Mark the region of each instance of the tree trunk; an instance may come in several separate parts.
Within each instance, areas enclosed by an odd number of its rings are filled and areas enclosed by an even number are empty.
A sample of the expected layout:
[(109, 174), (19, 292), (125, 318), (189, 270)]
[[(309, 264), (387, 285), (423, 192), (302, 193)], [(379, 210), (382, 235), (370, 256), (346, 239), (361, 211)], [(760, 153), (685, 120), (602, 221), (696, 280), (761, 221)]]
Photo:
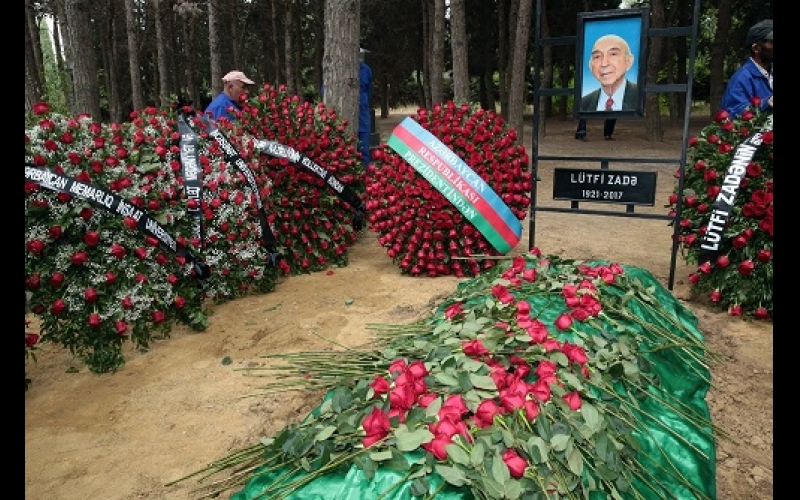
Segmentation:
[(168, 72), (167, 43), (161, 9), (162, 0), (154, 0), (155, 21), (156, 35), (156, 45), (158, 81), (158, 92), (160, 105), (165, 106), (169, 104), (169, 89)]
[(123, 120), (123, 106), (122, 102), (123, 98), (120, 94), (119, 86), (117, 83), (117, 76), (120, 72), (117, 68), (117, 60), (125, 57), (117, 57), (117, 53), (126, 53), (117, 47), (117, 38), (116, 33), (117, 19), (115, 15), (114, 16), (116, 0), (107, 0), (105, 14), (103, 17), (104, 30), (100, 35), (103, 42), (100, 48), (102, 62), (104, 71), (102, 72), (107, 90), (109, 118), (113, 121), (119, 121)]
[(288, 1), (284, 6), (284, 31), (283, 35), (284, 47), (285, 75), (286, 74), (285, 82), (289, 93), (296, 94), (298, 90), (295, 85), (294, 75), (296, 71), (295, 66), (294, 47), (293, 43), (294, 19), (293, 10), (294, 12), (294, 2)]
[(722, 98), (726, 86), (727, 76), (724, 70), (725, 56), (729, 50), (731, 43), (743, 46), (745, 41), (730, 41), (732, 6), (732, 0), (717, 0), (717, 27), (710, 49), (709, 67), (710, 77), (710, 89), (709, 104), (710, 118), (712, 119), (717, 111), (721, 108)]
[(44, 87), (42, 75), (44, 69), (41, 63), (41, 57), (37, 58), (34, 48), (39, 46), (39, 34), (32, 6), (26, 2), (25, 15), (25, 28), (24, 32), (25, 42), (25, 113), (31, 112), (34, 104), (39, 101), (43, 100), (43, 89)]
[(454, 102), (458, 104), (471, 102), (470, 89), (470, 80), (468, 70), (468, 58), (466, 24), (465, 5), (465, 0), (450, 0), (450, 7), (451, 33), (451, 44), (453, 67), (453, 78)]
[(96, 49), (92, 35), (91, 13), (94, 7), (89, 0), (65, 0), (65, 16), (69, 19), (68, 34), (70, 45), (73, 49), (72, 54), (73, 65), (72, 72), (75, 97), (73, 114), (89, 113), (96, 121), (101, 121), (100, 92), (97, 74)]
[(444, 64), (445, 36), (445, 0), (434, 0), (434, 4), (432, 20), (433, 31), (431, 35), (432, 45), (430, 72), (428, 79), (430, 90), (431, 106), (445, 102), (443, 77), (445, 68)]
[[(645, 93), (645, 124), (648, 141), (657, 142), (663, 141), (664, 135), (664, 131), (662, 125), (659, 94), (655, 92)], [(649, 37), (650, 43), (647, 64), (646, 79), (648, 83), (658, 81), (658, 75), (661, 68), (663, 41), (663, 37)], [(663, 0), (651, 0), (650, 23), (650, 28), (663, 28), (665, 25), (665, 17)]]
[(128, 52), (128, 62), (130, 75), (132, 99), (132, 105), (135, 110), (139, 110), (144, 107), (142, 87), (142, 82), (138, 41), (138, 34), (140, 30), (139, 16), (137, 12), (134, 0), (125, 0), (125, 10), (126, 28)]
[[(542, 88), (553, 88), (553, 63), (554, 59), (552, 46), (548, 45), (542, 48), (540, 55), (542, 59), (542, 67), (541, 84)], [(546, 136), (546, 129), (547, 119), (550, 115), (550, 110), (552, 101), (552, 97), (542, 96), (536, 104), (540, 107), (539, 112), (540, 121), (539, 124), (539, 136), (542, 137)], [(541, 1), (540, 24), (540, 38), (546, 38), (550, 37), (550, 31), (547, 14), (546, 1)], [(567, 74), (563, 70), (562, 75)], [(566, 99), (561, 100), (566, 102)]]
[(527, 62), (528, 42), (530, 27), (532, 4), (531, 0), (521, 0), (519, 4), (519, 8), (515, 15), (516, 25), (512, 31), (514, 40), (510, 59), (509, 72), (510, 78), (508, 96), (508, 124), (517, 131), (519, 142), (523, 141), (523, 123), (526, 88), (525, 83), (528, 72)]
[(220, 0), (208, 0), (208, 17), (209, 39), (210, 63), (211, 78), (210, 85), (212, 94), (216, 95), (222, 91), (223, 87), (222, 78), (227, 71), (234, 68), (223, 69), (222, 64), (222, 59), (220, 31), (219, 26), (220, 4)]
[(509, 6), (510, 0), (498, 0), (497, 4), (498, 8), (498, 49), (497, 53), (498, 69), (498, 80), (500, 107), (501, 116), (507, 119), (507, 106), (508, 102), (507, 89), (507, 70), (509, 47), (508, 49), (509, 31), (508, 21), (509, 13)]
[(335, 110), (339, 118), (346, 121), (346, 131), (355, 137), (357, 133), (359, 93), (359, 74), (358, 70), (359, 54), (360, 12), (360, 0), (325, 0), (325, 53), (323, 57), (323, 79), (325, 83), (324, 100), (325, 105)]

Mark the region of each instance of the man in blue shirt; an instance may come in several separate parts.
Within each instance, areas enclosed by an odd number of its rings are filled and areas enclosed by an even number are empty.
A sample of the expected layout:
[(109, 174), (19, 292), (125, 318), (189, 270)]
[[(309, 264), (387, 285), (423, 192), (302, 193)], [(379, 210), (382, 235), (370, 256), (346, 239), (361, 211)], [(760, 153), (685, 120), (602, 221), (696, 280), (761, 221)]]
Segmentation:
[(768, 19), (759, 22), (750, 28), (746, 37), (745, 44), (749, 48), (751, 56), (731, 77), (726, 87), (722, 100), (722, 106), (732, 117), (740, 115), (752, 105), (751, 98), (758, 97), (762, 100), (757, 108), (761, 111), (772, 110), (773, 97), (772, 82), (773, 54), (773, 19)]
[(372, 70), (364, 61), (366, 49), (360, 49), (359, 78), (360, 85), (359, 90), (358, 133), (358, 141), (359, 149), (362, 154), (362, 160), (366, 165), (371, 161), (370, 146), (370, 136), (372, 129), (372, 120), (371, 97), (373, 79)]
[(234, 70), (228, 73), (222, 78), (223, 84), (223, 91), (215, 97), (205, 110), (205, 114), (210, 114), (213, 119), (217, 121), (221, 118), (224, 117), (231, 121), (236, 120), (235, 111), (242, 109), (239, 103), (240, 98), (247, 90), (246, 85), (251, 85), (255, 83), (242, 72)]

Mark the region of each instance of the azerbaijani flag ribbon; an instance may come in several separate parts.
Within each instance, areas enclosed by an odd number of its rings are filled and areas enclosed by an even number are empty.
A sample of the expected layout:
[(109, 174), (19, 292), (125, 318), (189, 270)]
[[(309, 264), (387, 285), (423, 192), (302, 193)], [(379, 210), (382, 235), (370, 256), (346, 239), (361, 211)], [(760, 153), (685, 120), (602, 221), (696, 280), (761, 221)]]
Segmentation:
[(449, 200), (481, 233), (498, 252), (505, 254), (515, 247), (521, 237), (522, 227), (520, 222), (489, 185), (477, 174), (456, 154), (431, 133), (426, 130), (410, 117), (406, 117), (394, 130), (386, 143)]

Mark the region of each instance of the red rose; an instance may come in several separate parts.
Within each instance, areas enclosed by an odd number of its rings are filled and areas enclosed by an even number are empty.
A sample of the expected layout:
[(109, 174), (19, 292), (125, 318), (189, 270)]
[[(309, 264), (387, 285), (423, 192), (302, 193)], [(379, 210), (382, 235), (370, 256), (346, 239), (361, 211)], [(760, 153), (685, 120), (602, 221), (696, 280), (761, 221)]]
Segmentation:
[(117, 243), (112, 243), (110, 251), (111, 255), (119, 259), (121, 259), (126, 255), (126, 251), (124, 247), (121, 245)]
[(127, 331), (127, 325), (126, 321), (118, 320), (114, 322), (115, 329), (118, 335), (124, 335)]
[(51, 286), (55, 288), (59, 288), (63, 283), (65, 279), (65, 275), (60, 272), (56, 272), (51, 276), (50, 281)]
[(758, 307), (755, 311), (753, 316), (757, 319), (768, 319), (769, 317), (769, 313), (765, 307)]
[(370, 386), (374, 391), (376, 395), (384, 394), (389, 392), (390, 386), (390, 382), (380, 375), (376, 375), (373, 380), (370, 384)]
[(720, 290), (719, 289), (715, 289), (709, 294), (709, 298), (712, 302), (717, 303), (719, 303), (722, 298), (722, 294)]
[(89, 303), (93, 303), (97, 301), (99, 297), (98, 293), (97, 292), (94, 288), (90, 287), (89, 287), (85, 289), (84, 293), (84, 297), (85, 301)]
[(61, 299), (56, 299), (51, 306), (50, 311), (53, 315), (57, 316), (64, 312), (66, 308), (66, 303)]
[(162, 323), (166, 318), (165, 313), (160, 310), (154, 310), (152, 314), (152, 318), (154, 322), (154, 323), (159, 324), (157, 323)]
[(84, 251), (79, 251), (74, 253), (71, 257), (71, 261), (73, 265), (80, 266), (88, 262), (88, 254)]
[(100, 234), (96, 231), (88, 231), (84, 236), (84, 242), (89, 246), (95, 246), (99, 243), (100, 239)]
[(132, 308), (133, 304), (132, 300), (129, 296), (125, 296), (121, 301), (123, 308), (127, 310)]
[(88, 318), (87, 321), (90, 327), (94, 328), (98, 328), (101, 324), (102, 323), (100, 315), (97, 313), (91, 313)]
[(748, 242), (747, 238), (741, 235), (739, 235), (733, 239), (732, 244), (735, 248), (740, 250), (746, 247)]
[(478, 406), (473, 417), (473, 419), (478, 427), (484, 428), (492, 425), (493, 423), (494, 416), (502, 414), (502, 410), (501, 408), (494, 399), (488, 399), (481, 402)]
[(582, 401), (580, 395), (577, 391), (572, 391), (561, 397), (566, 402), (570, 409), (576, 411), (580, 409), (582, 405)]
[(755, 268), (755, 265), (753, 261), (749, 259), (746, 259), (739, 264), (738, 268), (738, 272), (743, 276), (751, 276)]
[(26, 333), (25, 336), (25, 344), (27, 347), (31, 347), (35, 346), (38, 342), (40, 337), (38, 334), (32, 333)]
[(25, 283), (27, 288), (32, 291), (36, 291), (40, 288), (41, 280), (41, 276), (38, 272), (26, 277)]
[(771, 251), (768, 249), (761, 249), (757, 254), (757, 260), (764, 263), (769, 262), (771, 259)]
[(49, 106), (46, 102), (41, 101), (36, 103), (33, 106), (33, 113), (38, 116), (40, 116), (46, 114), (50, 111), (50, 107)]
[(571, 361), (582, 365), (588, 361), (588, 357), (585, 352), (584, 349), (577, 345), (565, 342), (561, 350), (567, 357)]
[(27, 247), (28, 251), (34, 255), (40, 255), (43, 251), (45, 247), (45, 243), (41, 240), (35, 239), (28, 242)]
[(573, 322), (572, 318), (568, 313), (563, 313), (556, 319), (555, 323), (555, 327), (561, 331), (566, 331), (572, 326)]
[(182, 309), (185, 305), (186, 303), (186, 299), (180, 296), (176, 296), (174, 300), (173, 301), (174, 306), (178, 309)]
[(717, 258), (715, 266), (721, 269), (725, 268), (730, 264), (730, 260), (728, 256), (726, 255), (721, 255)]
[(388, 415), (376, 406), (368, 416), (364, 420), (361, 427), (365, 430), (366, 436), (362, 442), (365, 447), (368, 447), (377, 442), (383, 439), (388, 435), (391, 428)]
[(528, 465), (524, 458), (522, 458), (514, 449), (508, 448), (503, 454), (502, 459), (508, 468), (510, 473), (513, 478), (518, 479), (523, 476)]
[(739, 304), (734, 304), (736, 305), (731, 305), (728, 310), (730, 316), (742, 316), (742, 306)]

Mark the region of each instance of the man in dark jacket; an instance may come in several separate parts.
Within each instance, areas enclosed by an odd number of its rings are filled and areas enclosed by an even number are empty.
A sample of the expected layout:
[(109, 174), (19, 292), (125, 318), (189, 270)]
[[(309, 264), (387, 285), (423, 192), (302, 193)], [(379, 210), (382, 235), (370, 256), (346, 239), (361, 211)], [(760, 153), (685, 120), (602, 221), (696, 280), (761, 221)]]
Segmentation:
[(722, 108), (726, 109), (733, 117), (739, 115), (752, 105), (751, 99), (758, 96), (761, 102), (758, 107), (760, 111), (772, 110), (773, 95), (772, 84), (773, 50), (773, 19), (768, 19), (760, 22), (751, 27), (744, 41), (750, 52), (751, 56), (731, 77), (726, 87), (722, 100)]

